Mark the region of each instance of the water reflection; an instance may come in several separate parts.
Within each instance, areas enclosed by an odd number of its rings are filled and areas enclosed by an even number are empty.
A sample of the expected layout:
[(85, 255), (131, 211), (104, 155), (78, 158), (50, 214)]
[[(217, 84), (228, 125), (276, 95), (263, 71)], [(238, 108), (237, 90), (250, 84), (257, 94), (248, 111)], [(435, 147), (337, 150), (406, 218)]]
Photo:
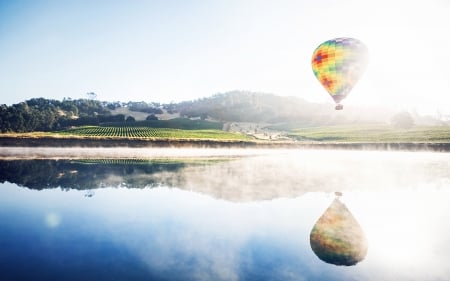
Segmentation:
[(310, 236), (310, 245), (315, 254), (323, 261), (332, 264), (349, 266), (354, 265), (364, 259), (367, 253), (368, 245), (366, 236), (360, 225), (345, 205), (340, 201), (339, 196), (342, 194), (337, 192), (336, 197), (331, 204), (318, 220), (311, 231)]
[(438, 187), (449, 186), (450, 154), (440, 153), (370, 152), (310, 151), (290, 151), (277, 154), (255, 156), (209, 157), (189, 158), (133, 159), (17, 160), (0, 160), (0, 182), (8, 181), (32, 189), (60, 188), (66, 190), (72, 189), (85, 190), (108, 187), (147, 188), (164, 186), (193, 191), (217, 198), (235, 202), (246, 202), (268, 200), (285, 197), (292, 198), (300, 196), (308, 192), (360, 191), (365, 190), (395, 190), (407, 188), (418, 188), (431, 182)]
[[(0, 182), (8, 181), (27, 188), (40, 190), (50, 188), (55, 188), (85, 190), (107, 187), (123, 187), (134, 188), (155, 187), (165, 185), (171, 185), (169, 178), (171, 176), (175, 177), (177, 171), (190, 164), (200, 164), (203, 162), (193, 163), (180, 161), (162, 160), (126, 159), (115, 159), (111, 160), (95, 159), (63, 160), (57, 160), (41, 159), (39, 160), (0, 160)], [(90, 198), (94, 193), (86, 191), (85, 196)], [(168, 175), (165, 177), (161, 174)]]
[[(0, 161), (0, 280), (256, 280), (421, 280), (446, 280), (450, 273), (450, 224), (450, 204), (450, 154), (367, 153), (353, 152), (302, 152), (266, 157), (185, 160), (163, 159), (72, 160)], [(354, 266), (337, 266), (324, 262), (316, 256), (321, 250), (311, 250), (316, 240), (311, 230), (312, 226), (323, 236), (330, 227), (317, 218), (339, 216), (350, 222), (353, 214), (364, 233), (370, 249), (364, 252), (364, 243), (356, 243), (353, 234), (349, 248), (354, 250), (344, 258), (335, 252), (331, 255), (342, 264), (357, 262)], [(334, 190), (343, 190), (344, 197), (334, 201)], [(337, 220), (330, 219), (332, 228)]]

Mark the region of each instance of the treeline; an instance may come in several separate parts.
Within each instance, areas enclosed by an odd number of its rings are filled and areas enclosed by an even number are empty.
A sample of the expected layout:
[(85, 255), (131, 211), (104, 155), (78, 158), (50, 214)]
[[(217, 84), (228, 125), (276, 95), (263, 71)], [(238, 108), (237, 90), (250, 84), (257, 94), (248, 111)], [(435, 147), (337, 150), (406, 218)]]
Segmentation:
[(161, 104), (157, 103), (149, 103), (151, 104), (144, 102), (130, 102), (126, 104), (122, 104), (122, 106), (126, 106), (128, 107), (130, 111), (141, 112), (151, 114), (163, 114), (163, 110), (161, 108)]
[[(112, 117), (109, 110), (100, 102), (95, 100), (83, 99), (74, 100), (68, 99), (61, 101), (50, 99), (38, 98), (34, 98), (11, 106), (0, 105), (0, 126), (1, 132), (20, 132), (43, 131), (52, 131), (61, 129), (70, 126), (89, 124), (97, 124), (103, 118), (108, 119)], [(116, 119), (121, 117), (114, 116)]]
[[(334, 105), (330, 103), (312, 103), (296, 97), (277, 96), (272, 94), (243, 91), (233, 91), (225, 93), (221, 93), (205, 98), (177, 103), (163, 104), (152, 102), (109, 102), (92, 99), (66, 99), (62, 101), (40, 98), (31, 99), (11, 106), (0, 105), (0, 132), (56, 131), (73, 126), (112, 124), (136, 122), (131, 111), (148, 113), (146, 121), (158, 121), (158, 115), (166, 112), (170, 114), (177, 113), (182, 117), (223, 122), (244, 122), (276, 124), (285, 129), (313, 126), (325, 126), (362, 123), (392, 123), (391, 117), (397, 112), (381, 107), (345, 106), (344, 110), (338, 112), (334, 110)], [(437, 120), (431, 117), (412, 114), (414, 124), (427, 125), (435, 125), (448, 124), (450, 121)], [(117, 109), (125, 106), (128, 110), (117, 111)], [(112, 112), (121, 113), (125, 112), (129, 115), (120, 114), (112, 114)]]
[(111, 114), (111, 110), (126, 106), (131, 110), (151, 113), (154, 114), (161, 114), (162, 110), (155, 104), (149, 104), (141, 102), (130, 102), (126, 103), (114, 102), (107, 102), (89, 99), (65, 99), (62, 101), (52, 99), (38, 98), (34, 98), (23, 102), (9, 106), (4, 104), (0, 106), (0, 129), (2, 133), (9, 132), (55, 131), (67, 128), (73, 126), (94, 125), (98, 125), (102, 123), (119, 123), (129, 121), (134, 121), (134, 118), (120, 114)]

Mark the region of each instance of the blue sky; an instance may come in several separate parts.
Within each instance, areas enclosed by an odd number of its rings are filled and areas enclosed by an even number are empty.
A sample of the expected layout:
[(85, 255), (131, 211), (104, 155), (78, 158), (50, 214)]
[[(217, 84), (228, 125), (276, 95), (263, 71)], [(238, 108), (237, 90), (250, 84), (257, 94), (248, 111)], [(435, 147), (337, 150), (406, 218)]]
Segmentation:
[(236, 89), (295, 96), (318, 102), (331, 102), (331, 99), (312, 74), (310, 62), (313, 50), (322, 42), (337, 37), (356, 37), (368, 46), (370, 57), (368, 70), (344, 102), (351, 105), (383, 104), (399, 109), (415, 109), (428, 113), (441, 112), (450, 114), (450, 39), (446, 36), (450, 22), (450, 2), (443, 0), (413, 1), (333, 1), (329, 0), (267, 1), (234, 0), (224, 1), (40, 1), (0, 0), (0, 103), (12, 104), (34, 97), (59, 98), (85, 98), (87, 92), (96, 92), (99, 100), (120, 101), (157, 101), (164, 102), (190, 100)]

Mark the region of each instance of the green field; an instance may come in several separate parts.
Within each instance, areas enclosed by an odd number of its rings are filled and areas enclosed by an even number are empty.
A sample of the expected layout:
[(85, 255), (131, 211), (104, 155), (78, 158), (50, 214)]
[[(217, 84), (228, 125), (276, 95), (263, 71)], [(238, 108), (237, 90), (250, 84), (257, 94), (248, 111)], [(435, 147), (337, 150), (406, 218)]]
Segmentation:
[[(181, 140), (194, 141), (198, 140), (217, 141), (254, 141), (285, 144), (291, 143), (289, 139), (284, 139), (283, 141), (257, 140), (254, 137), (239, 133), (228, 132), (217, 129), (209, 129), (199, 128), (195, 129), (195, 124), (186, 122), (185, 126), (191, 129), (163, 128), (157, 128), (145, 126), (136, 126), (137, 124), (133, 122), (132, 124), (123, 123), (112, 126), (84, 126), (53, 132), (39, 132), (2, 134), (6, 138), (15, 138), (36, 140), (45, 138), (64, 139), (100, 139), (108, 140), (115, 139), (123, 141), (132, 140)], [(391, 126), (384, 124), (372, 124), (368, 125), (345, 125), (322, 127), (305, 127), (294, 129), (270, 127), (273, 132), (283, 132), (283, 135), (300, 143), (377, 143), (443, 143), (450, 144), (450, 126), (415, 126), (410, 129), (396, 129)], [(210, 124), (204, 123), (203, 125), (210, 126)], [(180, 120), (174, 121), (179, 124)]]
[(187, 130), (168, 128), (159, 128), (141, 127), (127, 126), (115, 127), (93, 126), (84, 126), (57, 132), (56, 134), (67, 136), (97, 137), (100, 138), (124, 138), (147, 139), (205, 139), (228, 140), (249, 140), (250, 138), (246, 135), (235, 133), (230, 133), (219, 130)]
[[(450, 143), (450, 126), (419, 126), (408, 129), (395, 129), (387, 125), (363, 125), (358, 126), (341, 126), (319, 127), (312, 127), (296, 129), (291, 130), (288, 136), (294, 140), (308, 142), (312, 141), (319, 142), (385, 142), (389, 143), (402, 142), (445, 143)], [(164, 128), (138, 127), (137, 126), (84, 126), (57, 132), (57, 134), (67, 136), (110, 138), (156, 139), (199, 139), (222, 140), (250, 140), (251, 138), (243, 134), (226, 132), (221, 130), (211, 129), (203, 130)]]
[(410, 129), (395, 129), (387, 125), (370, 125), (364, 126), (341, 126), (319, 127), (311, 127), (291, 130), (289, 136), (299, 141), (341, 142), (386, 142), (390, 143), (397, 142), (414, 142), (437, 143), (450, 143), (450, 126), (417, 126)]

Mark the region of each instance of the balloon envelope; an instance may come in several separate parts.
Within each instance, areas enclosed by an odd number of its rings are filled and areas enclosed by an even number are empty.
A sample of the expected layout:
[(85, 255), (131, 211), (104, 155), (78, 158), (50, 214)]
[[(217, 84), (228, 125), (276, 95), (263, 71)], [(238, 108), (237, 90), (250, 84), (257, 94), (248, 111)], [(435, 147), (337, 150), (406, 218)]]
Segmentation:
[(312, 68), (315, 76), (332, 97), (337, 104), (347, 96), (366, 69), (368, 61), (368, 51), (365, 45), (359, 40), (352, 38), (336, 38), (327, 41), (319, 45), (314, 51), (312, 59)]
[(363, 231), (359, 224), (344, 204), (336, 198), (324, 213), (318, 220), (311, 231), (310, 236), (310, 244), (313, 251), (322, 261), (333, 264), (349, 266), (354, 265), (365, 258), (367, 252), (368, 246), (367, 240)]

